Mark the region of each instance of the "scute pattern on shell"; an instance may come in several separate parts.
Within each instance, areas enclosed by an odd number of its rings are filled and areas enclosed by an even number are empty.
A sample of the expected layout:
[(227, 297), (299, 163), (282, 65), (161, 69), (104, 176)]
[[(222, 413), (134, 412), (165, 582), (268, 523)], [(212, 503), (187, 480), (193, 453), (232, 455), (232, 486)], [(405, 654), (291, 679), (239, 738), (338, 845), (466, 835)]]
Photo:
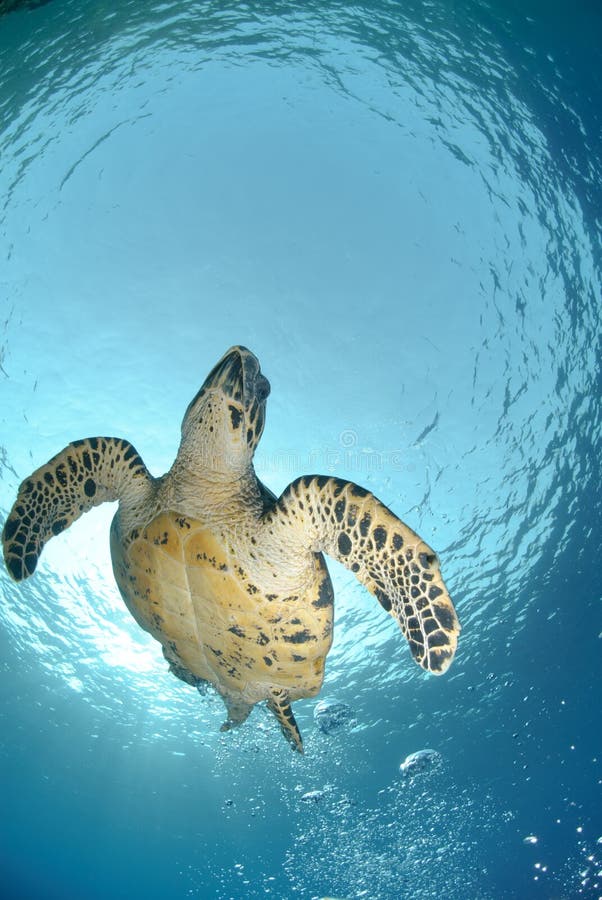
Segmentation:
[[(318, 554), (304, 570), (304, 581), (294, 590), (281, 590), (282, 579), (274, 579), (281, 561), (269, 559), (269, 546), (255, 539), (251, 529), (210, 528), (195, 519), (168, 511), (159, 513), (144, 529), (136, 529), (124, 537), (117, 516), (111, 530), (111, 549), (117, 583), (128, 608), (140, 625), (162, 643), (166, 657), (183, 679), (194, 683), (197, 679), (212, 682), (231, 707), (239, 700), (247, 704), (273, 699), (273, 691), (285, 690), (289, 700), (316, 695), (323, 681), (325, 658), (332, 642), (332, 592), (326, 567)], [(255, 572), (249, 571), (253, 556)]]

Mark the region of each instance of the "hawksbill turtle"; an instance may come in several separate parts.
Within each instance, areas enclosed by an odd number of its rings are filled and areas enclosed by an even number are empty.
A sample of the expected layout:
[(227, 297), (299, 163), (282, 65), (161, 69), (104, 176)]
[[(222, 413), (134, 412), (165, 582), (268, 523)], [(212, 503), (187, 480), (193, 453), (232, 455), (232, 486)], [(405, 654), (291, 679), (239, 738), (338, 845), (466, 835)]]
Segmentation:
[(295, 479), (278, 498), (256, 477), (252, 458), (263, 431), (269, 385), (253, 352), (235, 345), (216, 364), (184, 413), (179, 451), (170, 471), (157, 479), (150, 474), (137, 451), (125, 438), (93, 437), (71, 443), (23, 482), (2, 533), (4, 556), (9, 575), (17, 582), (33, 574), (46, 541), (62, 532), (83, 513), (106, 500), (120, 502), (111, 526), (110, 543), (114, 575), (126, 605), (140, 626), (160, 642), (172, 673), (202, 690), (209, 683), (216, 688), (228, 708), (224, 731), (244, 721), (256, 703), (266, 700), (291, 746), (302, 753), (303, 743), (290, 703), (317, 695), (323, 683), (325, 662), (333, 637), (333, 591), (323, 554), (331, 556), (351, 570), (399, 624), (417, 664), (438, 675), (450, 666), (461, 628), (433, 550), (369, 491), (351, 482), (316, 474)]

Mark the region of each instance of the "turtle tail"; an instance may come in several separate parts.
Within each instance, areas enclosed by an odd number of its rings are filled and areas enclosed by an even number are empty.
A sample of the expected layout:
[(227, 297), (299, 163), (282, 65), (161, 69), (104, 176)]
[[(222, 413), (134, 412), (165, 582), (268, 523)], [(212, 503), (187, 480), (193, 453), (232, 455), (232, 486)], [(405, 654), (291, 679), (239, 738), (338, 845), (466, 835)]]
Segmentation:
[(44, 546), (49, 539), (63, 531), (85, 512), (106, 501), (114, 501), (140, 489), (151, 477), (134, 447), (127, 440), (104, 437), (94, 437), (71, 443), (21, 484), (17, 498), (3, 529), (2, 540), (5, 563), (12, 578), (19, 581), (33, 574)]

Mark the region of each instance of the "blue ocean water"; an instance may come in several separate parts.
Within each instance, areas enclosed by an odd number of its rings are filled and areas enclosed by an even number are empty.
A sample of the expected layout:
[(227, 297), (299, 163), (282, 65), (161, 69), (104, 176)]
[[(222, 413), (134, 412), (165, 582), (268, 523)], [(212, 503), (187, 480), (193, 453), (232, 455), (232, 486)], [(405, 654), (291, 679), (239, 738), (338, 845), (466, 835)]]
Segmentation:
[[(395, 625), (345, 568), (330, 565), (337, 596), (335, 634), (322, 695), (350, 705), (354, 718), (328, 733), (314, 723), (315, 700), (294, 705), (307, 747), (304, 758), (290, 752), (269, 712), (257, 707), (242, 729), (220, 735), (224, 707), (169, 676), (158, 645), (140, 630), (122, 605), (111, 572), (107, 534), (114, 507), (101, 506), (49, 544), (34, 579), (18, 586), (0, 571), (0, 897), (34, 900), (98, 900), (106, 898), (362, 898), (386, 900), (602, 897), (600, 525), (600, 291), (602, 215), (602, 9), (599, 4), (493, 0), (264, 3), (55, 0), (21, 5), (0, 18), (0, 511), (3, 523), (20, 481), (72, 439), (101, 433), (131, 438), (154, 475), (168, 469), (177, 450), (182, 413), (216, 359), (235, 342), (252, 347), (272, 385), (266, 430), (255, 459), (259, 476), (278, 494), (296, 475), (317, 471), (357, 481), (373, 491), (436, 548), (464, 627), (456, 660), (444, 678), (431, 678), (416, 668)], [(437, 763), (406, 775), (398, 768), (411, 752), (435, 750)]]

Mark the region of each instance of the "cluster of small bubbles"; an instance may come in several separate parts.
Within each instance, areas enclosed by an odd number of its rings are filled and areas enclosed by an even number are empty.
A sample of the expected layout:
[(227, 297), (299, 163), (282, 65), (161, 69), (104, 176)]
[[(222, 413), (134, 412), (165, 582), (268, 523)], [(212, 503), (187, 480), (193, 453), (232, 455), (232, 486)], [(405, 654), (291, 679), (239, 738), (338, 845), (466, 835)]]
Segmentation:
[(245, 868), (244, 864), (240, 863), (235, 863), (233, 867), (235, 874), (240, 880), (241, 884), (245, 885), (249, 885), (251, 881), (247, 877), (245, 872)]
[(575, 830), (577, 837), (576, 852), (572, 852), (563, 865), (559, 867), (558, 874), (563, 889), (568, 896), (583, 897), (594, 897), (598, 900), (602, 900), (602, 854), (600, 850), (602, 843), (602, 837), (598, 837), (595, 841), (587, 837), (587, 827), (583, 825), (578, 825)]
[[(410, 791), (407, 780), (393, 779), (389, 784), (375, 792), (372, 804), (362, 804), (360, 816), (353, 800), (336, 784), (325, 785), (323, 790), (305, 791), (301, 785), (295, 786), (310, 812), (294, 842), (294, 849), (286, 853), (284, 867), (292, 886), (305, 896), (321, 900), (326, 885), (338, 897), (353, 898), (367, 897), (378, 900), (391, 897), (392, 885), (404, 885), (403, 895), (421, 900), (434, 896), (466, 896), (467, 889), (480, 898), (488, 897), (477, 882), (484, 867), (475, 867), (474, 862), (479, 853), (479, 844), (471, 838), (477, 816), (492, 814), (488, 797), (477, 806), (466, 791), (461, 791), (435, 767), (425, 771)], [(429, 885), (424, 885), (424, 872), (429, 869)]]

